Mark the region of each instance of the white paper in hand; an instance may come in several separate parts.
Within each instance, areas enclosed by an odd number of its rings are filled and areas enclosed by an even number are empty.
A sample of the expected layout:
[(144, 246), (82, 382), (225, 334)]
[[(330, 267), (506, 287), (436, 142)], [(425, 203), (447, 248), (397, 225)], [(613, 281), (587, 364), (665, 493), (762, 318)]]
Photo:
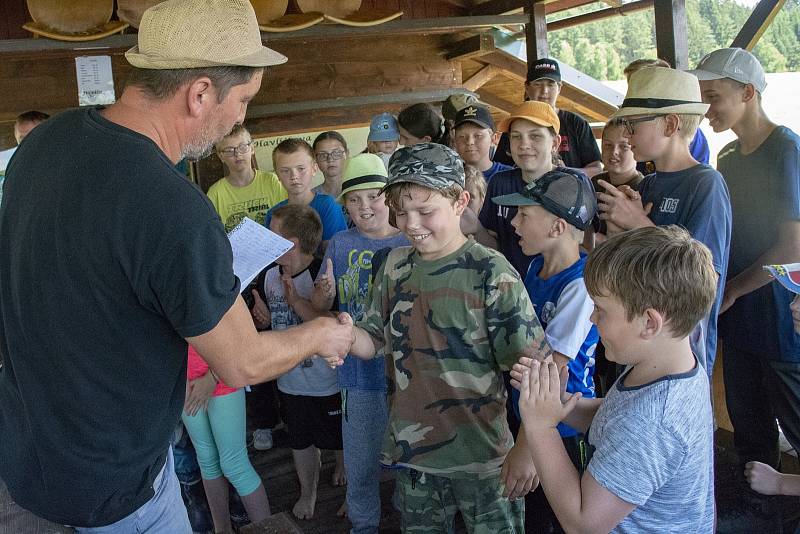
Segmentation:
[(234, 274), (240, 279), (242, 292), (253, 279), (268, 265), (273, 262), (292, 248), (292, 242), (278, 235), (249, 218), (245, 217), (228, 235), (233, 254), (233, 266)]

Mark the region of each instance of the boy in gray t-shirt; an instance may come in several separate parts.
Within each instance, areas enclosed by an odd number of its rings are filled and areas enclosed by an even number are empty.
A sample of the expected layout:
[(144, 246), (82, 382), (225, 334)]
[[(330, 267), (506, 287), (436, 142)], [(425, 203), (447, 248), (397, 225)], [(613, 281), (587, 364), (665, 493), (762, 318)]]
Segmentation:
[[(604, 399), (582, 399), (565, 393), (566, 372), (549, 359), (542, 362), (522, 359), (512, 372), (515, 387), (520, 389), (520, 409), (526, 436), (543, 489), (565, 531), (662, 532), (710, 533), (714, 530), (713, 423), (708, 380), (690, 346), (689, 335), (715, 299), (716, 277), (710, 250), (678, 226), (640, 228), (614, 236), (597, 247), (586, 263), (584, 281), (596, 307), (591, 319), (597, 326), (609, 359), (629, 367)], [(594, 453), (582, 478), (572, 464), (555, 428), (562, 421), (587, 434)]]

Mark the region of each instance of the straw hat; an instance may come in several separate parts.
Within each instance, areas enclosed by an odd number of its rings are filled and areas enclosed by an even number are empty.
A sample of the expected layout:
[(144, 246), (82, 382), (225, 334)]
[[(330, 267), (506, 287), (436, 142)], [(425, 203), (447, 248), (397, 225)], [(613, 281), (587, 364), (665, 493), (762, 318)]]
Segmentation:
[(144, 13), (138, 33), (138, 45), (126, 52), (125, 56), (129, 63), (135, 67), (146, 69), (176, 69), (221, 66), (239, 66), (260, 67), (281, 64), (288, 60), (285, 56), (262, 45), (261, 36), (253, 8), (248, 0), (170, 0), (153, 6)]
[(557, 134), (560, 130), (560, 121), (557, 114), (552, 106), (544, 102), (536, 101), (526, 101), (521, 104), (507, 117), (498, 124), (497, 131), (505, 133), (508, 132), (512, 122), (517, 119), (524, 119), (540, 126), (549, 127), (553, 128)]
[(626, 96), (621, 106), (612, 118), (617, 118), (635, 115), (650, 114), (691, 114), (704, 115), (710, 106), (702, 102), (700, 86), (697, 78), (688, 72), (662, 67), (648, 67), (635, 72), (630, 77)]
[(342, 191), (338, 199), (340, 202), (344, 202), (344, 198), (347, 193), (355, 190), (372, 189), (382, 189), (386, 186), (388, 173), (382, 159), (375, 154), (367, 153), (361, 153), (348, 160), (342, 181)]

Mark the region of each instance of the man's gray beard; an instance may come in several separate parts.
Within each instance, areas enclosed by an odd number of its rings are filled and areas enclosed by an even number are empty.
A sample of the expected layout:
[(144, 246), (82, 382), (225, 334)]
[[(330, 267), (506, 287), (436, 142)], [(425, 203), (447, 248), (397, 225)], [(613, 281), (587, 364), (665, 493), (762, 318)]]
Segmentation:
[(182, 156), (187, 159), (196, 161), (204, 158), (208, 156), (212, 153), (214, 145), (213, 141), (198, 139), (191, 141), (182, 148)]

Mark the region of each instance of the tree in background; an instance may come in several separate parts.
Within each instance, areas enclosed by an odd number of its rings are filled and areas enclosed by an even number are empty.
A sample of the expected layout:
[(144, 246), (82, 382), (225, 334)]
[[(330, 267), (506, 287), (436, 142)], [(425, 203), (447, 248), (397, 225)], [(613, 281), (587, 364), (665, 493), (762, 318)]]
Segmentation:
[[(623, 67), (635, 59), (656, 56), (654, 23), (652, 11), (643, 11), (621, 17), (617, 17), (549, 33), (548, 38), (552, 56), (600, 80), (621, 80)], [(688, 33), (689, 63), (694, 66), (707, 52), (728, 46), (753, 10), (732, 0), (687, 0), (686, 5)], [(788, 0), (753, 51), (767, 72), (800, 71), (800, 0)], [(596, 10), (592, 5), (561, 12), (557, 18), (565, 18)]]

